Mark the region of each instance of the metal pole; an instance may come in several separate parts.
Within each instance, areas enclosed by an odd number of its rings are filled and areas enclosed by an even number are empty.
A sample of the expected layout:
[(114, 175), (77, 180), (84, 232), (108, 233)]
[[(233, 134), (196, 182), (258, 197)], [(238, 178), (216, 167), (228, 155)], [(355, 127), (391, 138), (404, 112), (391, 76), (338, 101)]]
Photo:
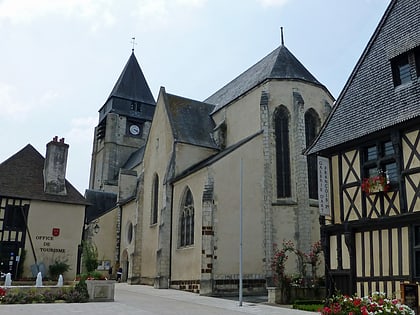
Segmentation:
[(240, 162), (240, 233), (239, 260), (240, 263), (239, 266), (239, 306), (242, 306), (243, 298), (243, 254), (242, 250), (243, 228), (243, 208), (242, 204), (243, 198), (243, 161), (241, 157)]

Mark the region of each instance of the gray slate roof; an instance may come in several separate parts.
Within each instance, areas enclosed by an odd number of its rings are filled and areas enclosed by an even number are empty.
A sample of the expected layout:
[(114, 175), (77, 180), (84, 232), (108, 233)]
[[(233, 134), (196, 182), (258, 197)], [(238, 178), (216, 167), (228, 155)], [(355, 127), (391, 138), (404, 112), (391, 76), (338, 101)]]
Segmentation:
[(351, 141), (356, 141), (362, 137), (405, 122), (415, 118), (420, 118), (420, 81), (416, 78), (406, 85), (394, 87), (390, 60), (394, 57), (406, 52), (415, 47), (420, 46), (420, 22), (419, 18), (420, 6), (420, 0), (392, 0), (360, 58), (347, 82), (326, 122), (314, 142), (307, 150), (307, 154), (315, 153), (344, 144)]
[(43, 178), (44, 158), (34, 147), (29, 144), (5, 161), (0, 164), (0, 196), (4, 196), (16, 198), (57, 202), (84, 205), (88, 204), (84, 197), (66, 180), (66, 185), (67, 195), (63, 196), (45, 193), (44, 190)]
[(143, 160), (145, 148), (145, 146), (143, 146), (141, 147), (132, 153), (128, 159), (122, 167), (122, 169), (130, 170), (139, 165)]
[(226, 105), (258, 85), (269, 79), (290, 80), (298, 80), (307, 82), (318, 85), (323, 86), (299, 61), (283, 44), (260, 61), (205, 100), (206, 103), (215, 104), (216, 106), (214, 111), (218, 111)]
[(215, 125), (213, 120), (211, 119), (210, 114), (214, 110), (214, 105), (209, 104), (170, 94), (164, 92), (165, 103), (174, 137), (176, 142), (182, 142), (194, 145), (218, 149), (217, 146), (213, 140), (211, 134)]
[(117, 202), (117, 194), (108, 192), (92, 190), (85, 190), (85, 196), (90, 204), (86, 209), (86, 217), (85, 219), (87, 223), (101, 216), (107, 212), (115, 207)]
[(133, 51), (130, 57), (125, 66), (108, 98), (116, 97), (133, 100), (151, 105), (155, 105), (155, 101), (146, 80), (135, 56)]

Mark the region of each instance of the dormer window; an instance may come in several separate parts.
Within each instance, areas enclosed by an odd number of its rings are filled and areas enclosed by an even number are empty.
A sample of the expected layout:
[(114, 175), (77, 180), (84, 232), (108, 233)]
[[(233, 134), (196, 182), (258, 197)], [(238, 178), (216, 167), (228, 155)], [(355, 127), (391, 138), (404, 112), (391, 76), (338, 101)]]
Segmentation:
[(409, 83), (412, 81), (412, 74), (416, 73), (418, 78), (420, 75), (420, 46), (414, 49), (400, 55), (392, 59), (391, 62), (392, 71), (394, 84), (395, 87)]

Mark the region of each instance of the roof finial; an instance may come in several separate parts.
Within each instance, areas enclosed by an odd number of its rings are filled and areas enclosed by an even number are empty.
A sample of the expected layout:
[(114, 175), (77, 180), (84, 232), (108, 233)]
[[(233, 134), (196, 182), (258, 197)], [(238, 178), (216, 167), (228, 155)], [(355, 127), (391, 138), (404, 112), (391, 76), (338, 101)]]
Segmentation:
[(134, 45), (138, 45), (137, 44), (135, 41), (135, 37), (132, 37), (132, 41), (131, 42), (133, 46), (132, 49), (133, 54), (134, 52)]
[(283, 31), (283, 27), (281, 27), (281, 45), (284, 46), (284, 40)]

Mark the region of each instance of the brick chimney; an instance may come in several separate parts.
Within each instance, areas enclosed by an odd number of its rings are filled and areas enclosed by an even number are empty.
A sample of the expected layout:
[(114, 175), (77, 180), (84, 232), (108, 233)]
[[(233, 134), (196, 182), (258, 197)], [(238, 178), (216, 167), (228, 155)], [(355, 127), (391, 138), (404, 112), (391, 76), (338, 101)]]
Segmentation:
[(67, 195), (65, 183), (66, 170), (68, 151), (69, 145), (64, 143), (64, 138), (61, 138), (58, 142), (58, 138), (56, 135), (51, 142), (46, 145), (46, 154), (44, 166), (44, 192), (46, 193), (60, 195)]

